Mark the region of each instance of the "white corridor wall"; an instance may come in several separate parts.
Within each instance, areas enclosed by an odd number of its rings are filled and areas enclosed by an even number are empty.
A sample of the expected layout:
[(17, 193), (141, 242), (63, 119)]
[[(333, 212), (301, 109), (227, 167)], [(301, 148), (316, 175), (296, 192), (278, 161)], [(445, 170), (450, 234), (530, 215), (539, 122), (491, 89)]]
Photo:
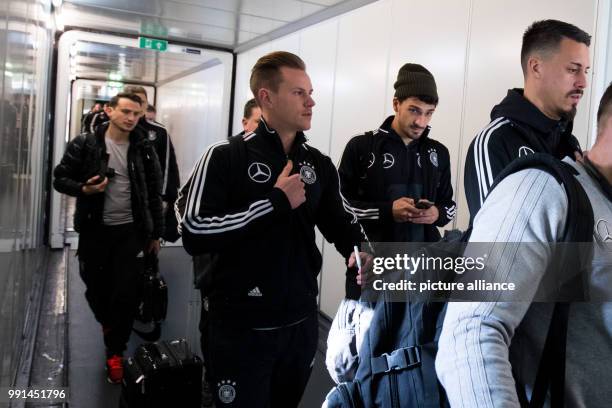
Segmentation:
[[(237, 55), (233, 131), (239, 133), (243, 105), (252, 96), (248, 84), (251, 68), (258, 58), (271, 51), (282, 50), (293, 52), (303, 57), (312, 80), (316, 105), (314, 109), (312, 128), (306, 133), (311, 143), (338, 162), (346, 143), (352, 135), (378, 127), (387, 115), (392, 114), (393, 85), (399, 68), (406, 62), (421, 63), (433, 73), (437, 81), (440, 103), (431, 123), (432, 129), (431, 137), (445, 144), (451, 153), (453, 185), (459, 208), (457, 220), (446, 227), (466, 228), (469, 217), (463, 189), (463, 168), (468, 146), (476, 133), (488, 123), (491, 108), (504, 97), (508, 89), (523, 86), (520, 64), (520, 49), (522, 34), (528, 25), (537, 20), (552, 18), (570, 22), (594, 35), (598, 13), (609, 13), (609, 2), (593, 0), (580, 2), (551, 0), (534, 1), (526, 0), (433, 0), (426, 2), (410, 0), (381, 0), (249, 50)], [(331, 245), (324, 243), (322, 249), (324, 259), (321, 281), (321, 311), (332, 317), (344, 292), (344, 262)], [(589, 87), (580, 105), (573, 132), (585, 147), (591, 139), (589, 119), (593, 115)], [(594, 37), (591, 49), (596, 50), (598, 37)]]
[(166, 126), (174, 145), (182, 184), (186, 181), (194, 165), (209, 145), (227, 137), (229, 112), (229, 97), (226, 84), (231, 80), (231, 56), (218, 64), (172, 81), (157, 88), (157, 119)]

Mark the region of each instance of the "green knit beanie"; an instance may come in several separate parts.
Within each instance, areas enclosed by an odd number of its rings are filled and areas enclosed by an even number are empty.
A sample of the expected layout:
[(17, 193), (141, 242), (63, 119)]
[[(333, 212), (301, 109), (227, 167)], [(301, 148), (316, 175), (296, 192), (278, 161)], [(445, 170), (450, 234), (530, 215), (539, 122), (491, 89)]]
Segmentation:
[(422, 65), (410, 63), (405, 63), (400, 69), (398, 73), (397, 79), (394, 85), (395, 91), (395, 97), (402, 99), (412, 96), (429, 96), (433, 98), (437, 101), (438, 97), (436, 84), (433, 75), (424, 67)]

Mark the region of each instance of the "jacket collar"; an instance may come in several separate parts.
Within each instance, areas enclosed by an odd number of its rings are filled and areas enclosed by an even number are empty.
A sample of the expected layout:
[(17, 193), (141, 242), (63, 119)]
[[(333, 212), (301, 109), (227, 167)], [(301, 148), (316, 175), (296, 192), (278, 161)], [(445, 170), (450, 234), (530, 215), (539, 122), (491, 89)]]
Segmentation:
[[(276, 130), (271, 127), (262, 116), (259, 123), (258, 127), (255, 131), (256, 134), (264, 136), (265, 139), (271, 141), (281, 148), (284, 151), (280, 138)], [(296, 133), (292, 148), (292, 151), (294, 151), (300, 146), (306, 143), (307, 139), (305, 135), (302, 131)]]
[[(391, 126), (394, 119), (396, 115), (392, 115), (387, 117), (378, 129), (379, 133), (394, 140), (400, 141), (404, 146), (405, 144), (401, 137), (395, 131)], [(431, 127), (427, 126), (423, 133), (420, 137), (409, 144), (410, 145), (417, 145), (427, 139), (430, 132)]]
[(560, 133), (571, 132), (573, 123), (568, 119), (555, 120), (548, 117), (532, 103), (524, 97), (524, 90), (520, 88), (509, 89), (506, 97), (497, 105), (492, 109), (491, 118), (493, 120), (499, 117), (505, 117), (513, 120), (517, 122), (524, 123), (543, 134)]

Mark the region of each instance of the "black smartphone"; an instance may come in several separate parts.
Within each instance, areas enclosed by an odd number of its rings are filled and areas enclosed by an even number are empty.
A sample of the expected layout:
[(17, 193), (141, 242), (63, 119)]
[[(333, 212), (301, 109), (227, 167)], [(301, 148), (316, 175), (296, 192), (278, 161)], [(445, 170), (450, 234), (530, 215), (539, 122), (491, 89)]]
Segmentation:
[(433, 203), (426, 201), (419, 201), (415, 203), (415, 207), (418, 209), (429, 209), (433, 204)]
[(90, 184), (98, 184), (103, 182), (105, 178), (110, 179), (114, 177), (116, 173), (114, 168), (108, 167), (109, 157), (110, 157), (107, 152), (102, 159), (100, 164), (100, 168), (98, 172), (91, 177), (98, 175), (99, 177), (95, 182)]

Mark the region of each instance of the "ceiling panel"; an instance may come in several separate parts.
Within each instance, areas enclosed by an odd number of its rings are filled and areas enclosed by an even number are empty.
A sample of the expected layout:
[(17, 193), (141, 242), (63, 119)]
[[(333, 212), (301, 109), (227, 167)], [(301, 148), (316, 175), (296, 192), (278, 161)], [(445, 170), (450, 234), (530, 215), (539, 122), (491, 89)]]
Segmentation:
[(201, 55), (167, 52), (159, 53), (155, 51), (111, 44), (105, 44), (87, 41), (76, 41), (70, 51), (71, 74), (75, 77), (117, 82), (134, 82), (156, 84), (185, 73), (207, 62)]
[(324, 12), (337, 9), (344, 11), (376, 0), (128, 0), (65, 0), (58, 13), (61, 26), (79, 27), (184, 41), (234, 50), (245, 43), (318, 14), (330, 17)]

